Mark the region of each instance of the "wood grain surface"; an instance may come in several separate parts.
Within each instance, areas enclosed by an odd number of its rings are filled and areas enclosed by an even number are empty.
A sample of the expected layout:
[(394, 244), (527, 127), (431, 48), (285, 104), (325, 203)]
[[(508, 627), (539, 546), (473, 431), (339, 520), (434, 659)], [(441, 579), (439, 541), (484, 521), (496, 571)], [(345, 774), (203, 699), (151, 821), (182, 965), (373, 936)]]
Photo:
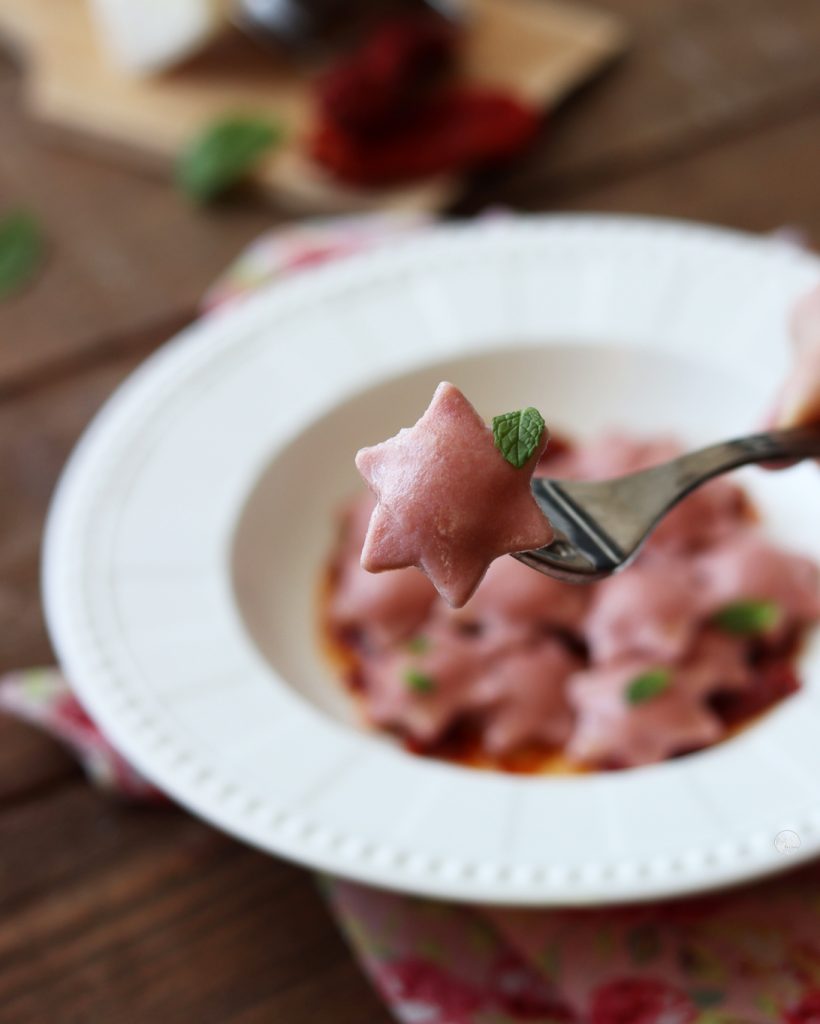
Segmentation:
[[(124, 807), (88, 788), (73, 761), (48, 739), (17, 723), (0, 717), (0, 1020), (5, 1024), (143, 1024), (262, 1024), (387, 1024), (388, 1018), (335, 931), (309, 873), (244, 848), (175, 809)], [(96, 408), (138, 362), (193, 316), (202, 290), (247, 240), (282, 218), (276, 209), (247, 194), (207, 214), (189, 209), (161, 177), (137, 173), (88, 155), (33, 125), (22, 110), (19, 67), (11, 53), (0, 62), (0, 211), (23, 204), (38, 212), (49, 238), (49, 261), (33, 286), (0, 308), (0, 671), (51, 661), (38, 595), (39, 543), (49, 496), (66, 455)], [(820, 244), (820, 4), (813, 0), (602, 0), (600, 6), (625, 16), (634, 33), (632, 53), (597, 86), (588, 90), (558, 116), (533, 155), (505, 173), (479, 176), (458, 208), (465, 213), (499, 202), (530, 210), (574, 209), (684, 216), (765, 232), (785, 224), (801, 226)]]

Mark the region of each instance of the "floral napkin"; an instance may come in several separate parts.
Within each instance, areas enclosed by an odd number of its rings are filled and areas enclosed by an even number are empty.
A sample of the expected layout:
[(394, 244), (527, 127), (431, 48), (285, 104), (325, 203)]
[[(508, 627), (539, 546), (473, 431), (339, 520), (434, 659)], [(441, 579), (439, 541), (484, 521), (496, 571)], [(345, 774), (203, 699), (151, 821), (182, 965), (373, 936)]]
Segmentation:
[[(768, 881), (703, 898), (590, 910), (529, 910), (468, 907), (402, 896), (331, 878), (321, 879), (326, 897), (362, 966), (399, 1024), (676, 1024), (820, 1024), (820, 862)], [(253, 243), (204, 298), (205, 312), (236, 300), (249, 290), (297, 270), (395, 239), (424, 226), (423, 217), (378, 215), (313, 222), (267, 233)], [(118, 755), (89, 719), (57, 669), (35, 669), (12, 674), (0, 680), (0, 709), (41, 727), (65, 743), (76, 754), (93, 782), (132, 800), (165, 799)], [(792, 845), (783, 843), (784, 858)]]

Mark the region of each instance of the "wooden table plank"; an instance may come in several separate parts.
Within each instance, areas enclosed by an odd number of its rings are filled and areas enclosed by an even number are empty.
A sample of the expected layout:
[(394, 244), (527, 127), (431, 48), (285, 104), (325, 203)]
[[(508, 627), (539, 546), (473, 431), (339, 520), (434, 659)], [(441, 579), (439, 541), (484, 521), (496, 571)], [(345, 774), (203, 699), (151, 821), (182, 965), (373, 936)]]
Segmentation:
[(820, 244), (820, 203), (817, 196), (820, 179), (820, 97), (813, 113), (693, 155), (684, 155), (639, 174), (554, 198), (553, 209), (620, 212), (679, 217), (704, 221), (755, 232), (769, 232), (786, 225), (803, 228), (816, 246)]
[(6, 807), (32, 799), (53, 789), (68, 780), (80, 777), (80, 770), (74, 759), (48, 736), (0, 712), (0, 817)]
[(236, 1019), (280, 1020), (289, 1024), (322, 1019), (329, 1006), (339, 1006), (339, 1022), (386, 1022), (387, 1016), (352, 963), (309, 874), (235, 843), (170, 807), (161, 809), (121, 807), (80, 784), (0, 815), (0, 876), (4, 880), (0, 932), (0, 1000), (3, 1022), (19, 1024), (42, 1020), (143, 1022), (150, 1020), (225, 1024)]

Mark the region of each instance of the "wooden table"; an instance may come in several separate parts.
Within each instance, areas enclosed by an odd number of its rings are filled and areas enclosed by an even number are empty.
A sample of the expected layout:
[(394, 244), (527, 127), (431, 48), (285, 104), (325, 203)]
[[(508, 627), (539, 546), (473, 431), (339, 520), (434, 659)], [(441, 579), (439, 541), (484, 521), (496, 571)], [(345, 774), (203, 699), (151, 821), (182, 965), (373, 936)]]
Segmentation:
[[(174, 809), (125, 808), (89, 789), (73, 762), (54, 743), (22, 725), (0, 717), (0, 1016), (5, 1024), (131, 1022), (384, 1024), (389, 1018), (352, 962), (307, 873), (247, 849)], [(37, 574), (42, 522), (55, 479), (79, 432), (112, 389), (144, 357), (193, 316), (202, 290), (241, 246), (281, 216), (248, 196), (207, 214), (190, 210), (168, 185), (90, 156), (32, 124), (21, 108), (19, 72), (10, 56), (0, 60), (0, 209), (23, 204), (37, 211), (50, 237), (50, 262), (33, 288), (0, 308), (0, 671), (52, 661), (39, 601)], [(538, 151), (511, 171), (474, 182), (458, 209), (463, 214), (497, 202), (533, 210), (599, 210), (683, 216), (761, 232), (796, 224), (820, 243), (820, 4), (811, 0), (598, 0), (631, 20), (635, 38), (630, 56), (557, 116)]]

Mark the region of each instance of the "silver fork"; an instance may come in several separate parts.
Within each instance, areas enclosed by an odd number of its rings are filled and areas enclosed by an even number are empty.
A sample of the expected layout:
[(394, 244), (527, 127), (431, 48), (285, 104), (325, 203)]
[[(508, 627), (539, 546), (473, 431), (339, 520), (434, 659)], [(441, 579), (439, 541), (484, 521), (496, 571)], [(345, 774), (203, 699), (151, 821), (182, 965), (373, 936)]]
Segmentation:
[(713, 445), (649, 469), (618, 478), (595, 482), (560, 481), (547, 478), (533, 479), (532, 490), (537, 502), (555, 529), (555, 539), (547, 547), (518, 553), (514, 557), (545, 574), (571, 582), (590, 582), (604, 578), (628, 565), (665, 514), (696, 488), (718, 475), (747, 464), (820, 457), (820, 425), (786, 430), (776, 430)]

